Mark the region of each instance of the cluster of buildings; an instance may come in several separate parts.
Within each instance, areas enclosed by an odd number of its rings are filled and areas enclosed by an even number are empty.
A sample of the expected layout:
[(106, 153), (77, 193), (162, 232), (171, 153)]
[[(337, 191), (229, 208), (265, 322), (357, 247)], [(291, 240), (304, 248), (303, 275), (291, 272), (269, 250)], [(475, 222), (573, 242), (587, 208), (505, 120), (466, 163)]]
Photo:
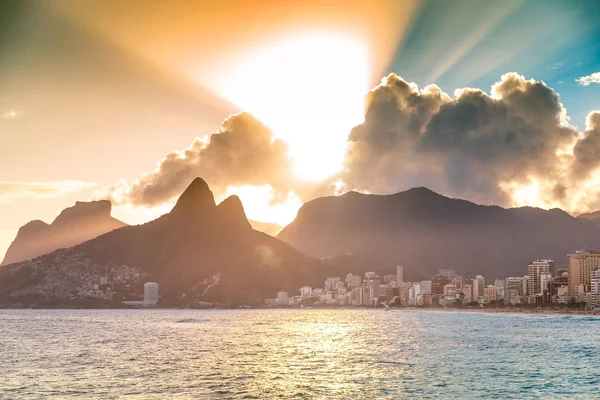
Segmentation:
[(286, 292), (279, 292), (276, 297), (265, 301), (268, 306), (334, 305), (347, 306), (376, 306), (380, 305), (419, 306), (503, 305), (534, 305), (586, 303), (590, 308), (600, 304), (600, 251), (592, 250), (580, 250), (568, 255), (566, 268), (555, 271), (555, 260), (543, 259), (532, 261), (528, 264), (526, 276), (510, 277), (487, 282), (484, 276), (478, 275), (471, 279), (463, 279), (454, 270), (442, 269), (432, 279), (418, 282), (404, 282), (404, 266), (397, 266), (395, 275), (386, 275), (382, 277), (373, 272), (367, 272), (364, 276), (349, 274), (343, 279), (339, 277), (330, 277), (326, 279), (322, 288), (303, 287), (299, 289), (299, 294), (291, 296)]
[(111, 263), (105, 265), (97, 263), (79, 254), (73, 254), (67, 251), (57, 251), (48, 255), (16, 264), (12, 268), (13, 275), (23, 268), (29, 270), (28, 275), (32, 277), (38, 276), (42, 279), (31, 279), (31, 284), (11, 292), (9, 296), (14, 298), (32, 296), (43, 298), (72, 299), (91, 298), (112, 300), (115, 290), (127, 291), (139, 285), (143, 275), (138, 268), (125, 265), (118, 265)]

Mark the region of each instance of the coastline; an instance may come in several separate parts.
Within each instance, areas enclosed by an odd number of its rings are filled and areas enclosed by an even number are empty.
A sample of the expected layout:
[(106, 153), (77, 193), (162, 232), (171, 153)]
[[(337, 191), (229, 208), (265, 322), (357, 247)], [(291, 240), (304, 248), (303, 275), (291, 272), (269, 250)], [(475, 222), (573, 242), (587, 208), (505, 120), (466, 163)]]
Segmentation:
[[(132, 307), (126, 307), (114, 305), (111, 306), (101, 305), (89, 307), (78, 305), (60, 304), (55, 306), (25, 305), (17, 303), (18, 304), (4, 304), (0, 305), (0, 310), (21, 310), (25, 309), (46, 310), (90, 310), (94, 309), (111, 310), (288, 310), (292, 309), (299, 310), (374, 310), (385, 311), (384, 307), (345, 307), (341, 306), (337, 307), (319, 307), (319, 306), (307, 307), (234, 307), (222, 305), (215, 305), (211, 307), (184, 307), (178, 306)], [(517, 314), (540, 315), (562, 315), (585, 316), (595, 316), (600, 318), (600, 313), (589, 310), (561, 308), (554, 309), (544, 308), (464, 308), (439, 307), (390, 307), (387, 311), (416, 311), (439, 312), (461, 312), (495, 314)]]

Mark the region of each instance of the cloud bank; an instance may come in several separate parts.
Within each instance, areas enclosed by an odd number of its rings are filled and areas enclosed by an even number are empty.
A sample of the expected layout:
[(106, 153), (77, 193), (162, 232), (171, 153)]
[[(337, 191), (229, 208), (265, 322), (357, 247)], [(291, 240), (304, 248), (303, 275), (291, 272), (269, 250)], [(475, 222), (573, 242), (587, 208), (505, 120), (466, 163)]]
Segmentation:
[(543, 82), (528, 79), (515, 73), (507, 73), (488, 92), (473, 88), (456, 89), (452, 97), (433, 84), (422, 89), (392, 73), (365, 96), (365, 121), (350, 131), (343, 170), (329, 180), (309, 183), (295, 179), (286, 143), (274, 137), (270, 129), (247, 112), (229, 116), (218, 131), (194, 142), (186, 149), (167, 154), (152, 173), (142, 176), (132, 185), (120, 182), (98, 193), (96, 197), (108, 198), (119, 204), (153, 206), (173, 201), (197, 175), (205, 178), (217, 196), (235, 192), (232, 188), (262, 188), (274, 194), (267, 197), (270, 206), (290, 203), (290, 193), (299, 198), (295, 205), (319, 196), (353, 190), (375, 193), (392, 193), (416, 186), (426, 186), (447, 196), (463, 198), (480, 203), (507, 206), (529, 205), (547, 208), (558, 207), (574, 213), (600, 209), (600, 110), (589, 115), (584, 133), (571, 126), (558, 94)]
[[(434, 84), (422, 89), (394, 74), (383, 79), (381, 84), (367, 94), (365, 122), (353, 129), (349, 136), (350, 144), (344, 171), (341, 175), (345, 190), (359, 190), (377, 193), (389, 193), (415, 186), (426, 186), (445, 194), (486, 204), (515, 205), (530, 205), (546, 207), (562, 207), (569, 210), (586, 209), (600, 207), (597, 195), (600, 189), (595, 183), (594, 176), (600, 166), (600, 112), (589, 113), (586, 133), (581, 133), (569, 125), (565, 109), (560, 102), (558, 94), (542, 82), (528, 80), (514, 72), (502, 76), (500, 81), (493, 85), (490, 95), (478, 89), (467, 88), (456, 90), (453, 99)], [(583, 187), (594, 192), (582, 193)]]

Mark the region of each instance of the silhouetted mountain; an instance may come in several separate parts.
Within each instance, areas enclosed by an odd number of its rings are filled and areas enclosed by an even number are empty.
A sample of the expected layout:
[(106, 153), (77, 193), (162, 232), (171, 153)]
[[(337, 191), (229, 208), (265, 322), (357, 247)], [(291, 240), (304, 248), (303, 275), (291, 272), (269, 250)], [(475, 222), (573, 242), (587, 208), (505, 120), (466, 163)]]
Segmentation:
[(39, 220), (32, 221), (20, 228), (16, 237), (9, 248), (1, 265), (8, 264), (30, 259), (53, 251), (60, 248), (70, 247), (126, 225), (125, 223), (111, 217), (111, 204), (108, 200), (89, 202), (76, 202), (75, 206), (63, 210), (51, 225)]
[[(278, 291), (288, 291), (293, 296), (302, 285), (322, 285), (323, 280), (337, 269), (302, 254), (289, 245), (263, 233), (253, 230), (246, 217), (242, 204), (237, 196), (231, 196), (217, 206), (212, 193), (204, 181), (198, 177), (183, 193), (170, 213), (146, 224), (121, 228), (81, 244), (59, 254), (50, 254), (40, 258), (32, 267), (47, 271), (61, 260), (88, 260), (86, 265), (99, 265), (107, 268), (112, 265), (135, 267), (143, 274), (144, 280), (154, 280), (159, 283), (160, 293), (166, 301), (183, 300), (192, 304), (196, 300), (234, 304), (257, 303), (268, 297), (275, 297)], [(11, 285), (11, 290), (22, 287), (22, 283)]]
[(527, 261), (541, 257), (555, 259), (559, 267), (564, 263), (566, 254), (584, 246), (592, 248), (600, 247), (600, 230), (598, 225), (584, 219), (577, 219), (559, 209), (545, 210), (529, 207), (506, 209), (496, 206), (481, 206), (468, 201), (448, 198), (422, 187), (391, 195), (369, 195), (352, 192), (340, 196), (320, 198), (306, 203), (299, 211), (297, 218), (277, 236), (309, 255), (343, 264), (360, 273), (368, 270), (393, 271), (394, 265), (404, 265), (406, 279), (430, 278), (439, 268), (453, 268), (466, 277), (483, 274), (490, 278), (526, 273)]
[(581, 214), (576, 218), (586, 219), (594, 221), (600, 221), (600, 211), (596, 211), (594, 212)]

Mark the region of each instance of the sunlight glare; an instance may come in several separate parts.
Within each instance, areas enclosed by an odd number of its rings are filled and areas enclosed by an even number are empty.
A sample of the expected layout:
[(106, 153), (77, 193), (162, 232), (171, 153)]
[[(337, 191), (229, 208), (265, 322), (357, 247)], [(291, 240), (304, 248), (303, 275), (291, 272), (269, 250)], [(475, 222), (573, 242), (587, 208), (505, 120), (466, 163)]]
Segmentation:
[(343, 162), (346, 140), (351, 129), (363, 120), (364, 97), (368, 89), (369, 77), (367, 50), (359, 41), (331, 35), (314, 35), (290, 38), (259, 50), (245, 58), (224, 76), (219, 92), (235, 104), (252, 113), (273, 129), (275, 135), (288, 143), (298, 177), (302, 179), (315, 180), (323, 179), (340, 170)]
[(237, 195), (242, 202), (247, 217), (251, 220), (262, 222), (273, 223), (284, 226), (293, 221), (302, 203), (294, 192), (289, 192), (286, 198), (279, 202), (275, 202), (275, 194), (273, 188), (269, 185), (256, 186), (248, 185), (242, 186), (229, 186), (223, 199), (232, 195)]

